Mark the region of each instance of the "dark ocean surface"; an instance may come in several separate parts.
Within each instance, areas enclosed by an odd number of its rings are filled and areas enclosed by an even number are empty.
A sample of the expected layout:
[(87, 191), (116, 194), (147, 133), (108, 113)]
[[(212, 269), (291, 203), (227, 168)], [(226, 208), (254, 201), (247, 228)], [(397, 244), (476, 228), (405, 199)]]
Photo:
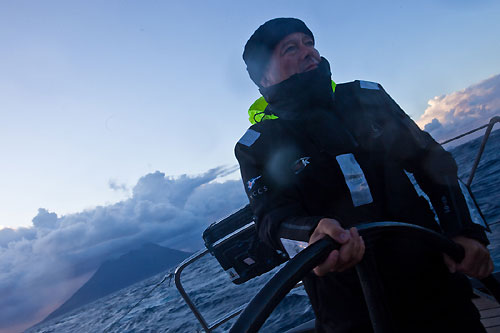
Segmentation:
[[(60, 318), (56, 318), (38, 327), (32, 328), (27, 332), (194, 332), (201, 331), (201, 327), (175, 288), (173, 277), (169, 278), (150, 293), (153, 288), (160, 282), (165, 274), (162, 273), (98, 300)], [(184, 271), (182, 277), (183, 285), (201, 311), (207, 322), (211, 323), (224, 314), (249, 301), (274, 271), (239, 286), (233, 285), (214, 259), (209, 254), (196, 264), (189, 267)], [(487, 221), (491, 224), (492, 232), (489, 236), (491, 244), (490, 248), (495, 262), (496, 270), (500, 270), (500, 224), (493, 224), (500, 221), (500, 151), (500, 130), (492, 132), (471, 187)], [(261, 332), (282, 332), (314, 317), (303, 288), (298, 288), (288, 295), (270, 317)], [(459, 166), (459, 175), (466, 183), (482, 139), (482, 137), (450, 149)], [(227, 332), (231, 322), (216, 331)]]

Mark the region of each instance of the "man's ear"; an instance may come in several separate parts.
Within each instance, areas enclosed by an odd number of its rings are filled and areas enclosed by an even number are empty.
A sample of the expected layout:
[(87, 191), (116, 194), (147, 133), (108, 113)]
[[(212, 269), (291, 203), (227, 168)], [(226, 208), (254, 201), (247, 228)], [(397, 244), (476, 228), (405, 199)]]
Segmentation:
[(260, 83), (262, 87), (268, 87), (274, 85), (276, 82), (275, 78), (276, 74), (275, 75), (276, 69), (275, 71), (276, 66), (273, 62), (272, 58), (266, 66), (261, 78)]
[(261, 78), (260, 83), (260, 85), (263, 87), (267, 87), (271, 85), (269, 79), (268, 79), (266, 74), (263, 74), (265, 75)]
[(273, 82), (271, 74), (270, 75), (269, 65), (268, 65), (265, 70), (260, 81), (260, 85), (263, 87), (268, 87), (274, 84), (273, 83)]

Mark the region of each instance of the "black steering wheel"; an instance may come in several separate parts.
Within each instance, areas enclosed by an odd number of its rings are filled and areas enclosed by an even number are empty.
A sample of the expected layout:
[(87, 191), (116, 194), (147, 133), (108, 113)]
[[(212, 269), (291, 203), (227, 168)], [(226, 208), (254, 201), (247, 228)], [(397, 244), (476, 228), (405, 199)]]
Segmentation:
[[(329, 237), (326, 237), (309, 246), (287, 262), (285, 266), (273, 276), (251, 301), (231, 328), (230, 333), (254, 332), (258, 331), (275, 308), (294, 286), (315, 267), (326, 259), (327, 255), (333, 250), (340, 248), (339, 244)], [(360, 235), (367, 241), (373, 241), (382, 235), (385, 237), (393, 233), (399, 237), (416, 237), (430, 247), (438, 251), (445, 253), (458, 263), (464, 259), (464, 248), (437, 232), (415, 225), (397, 222), (374, 222), (356, 226)], [(380, 302), (380, 289), (377, 281), (370, 277), (371, 267), (374, 261), (366, 260), (366, 256), (356, 267), (368, 308), (374, 332), (393, 332), (391, 321), (385, 308)], [(481, 281), (490, 291), (500, 304), (500, 283), (491, 275)]]

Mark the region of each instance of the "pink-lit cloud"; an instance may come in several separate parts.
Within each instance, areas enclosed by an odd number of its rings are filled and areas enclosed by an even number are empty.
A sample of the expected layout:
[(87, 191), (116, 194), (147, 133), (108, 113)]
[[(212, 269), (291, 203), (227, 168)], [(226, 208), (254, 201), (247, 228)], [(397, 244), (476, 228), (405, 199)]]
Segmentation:
[(417, 122), (419, 126), (427, 131), (438, 141), (442, 141), (485, 124), (494, 116), (500, 116), (500, 74), (499, 74), (459, 91), (446, 95), (437, 96), (428, 101), (428, 106), (424, 113)]

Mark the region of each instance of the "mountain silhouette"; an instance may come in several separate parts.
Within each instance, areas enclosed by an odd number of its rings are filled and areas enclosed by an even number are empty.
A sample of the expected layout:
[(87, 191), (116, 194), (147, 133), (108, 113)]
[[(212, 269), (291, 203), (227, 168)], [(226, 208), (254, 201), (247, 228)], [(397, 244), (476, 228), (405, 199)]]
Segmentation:
[(151, 243), (146, 243), (140, 248), (129, 252), (116, 259), (107, 261), (103, 263), (89, 280), (79, 289), (64, 303), (58, 308), (46, 317), (42, 322), (44, 322), (59, 316), (121, 289), (173, 267), (192, 254), (190, 253), (171, 249)]

